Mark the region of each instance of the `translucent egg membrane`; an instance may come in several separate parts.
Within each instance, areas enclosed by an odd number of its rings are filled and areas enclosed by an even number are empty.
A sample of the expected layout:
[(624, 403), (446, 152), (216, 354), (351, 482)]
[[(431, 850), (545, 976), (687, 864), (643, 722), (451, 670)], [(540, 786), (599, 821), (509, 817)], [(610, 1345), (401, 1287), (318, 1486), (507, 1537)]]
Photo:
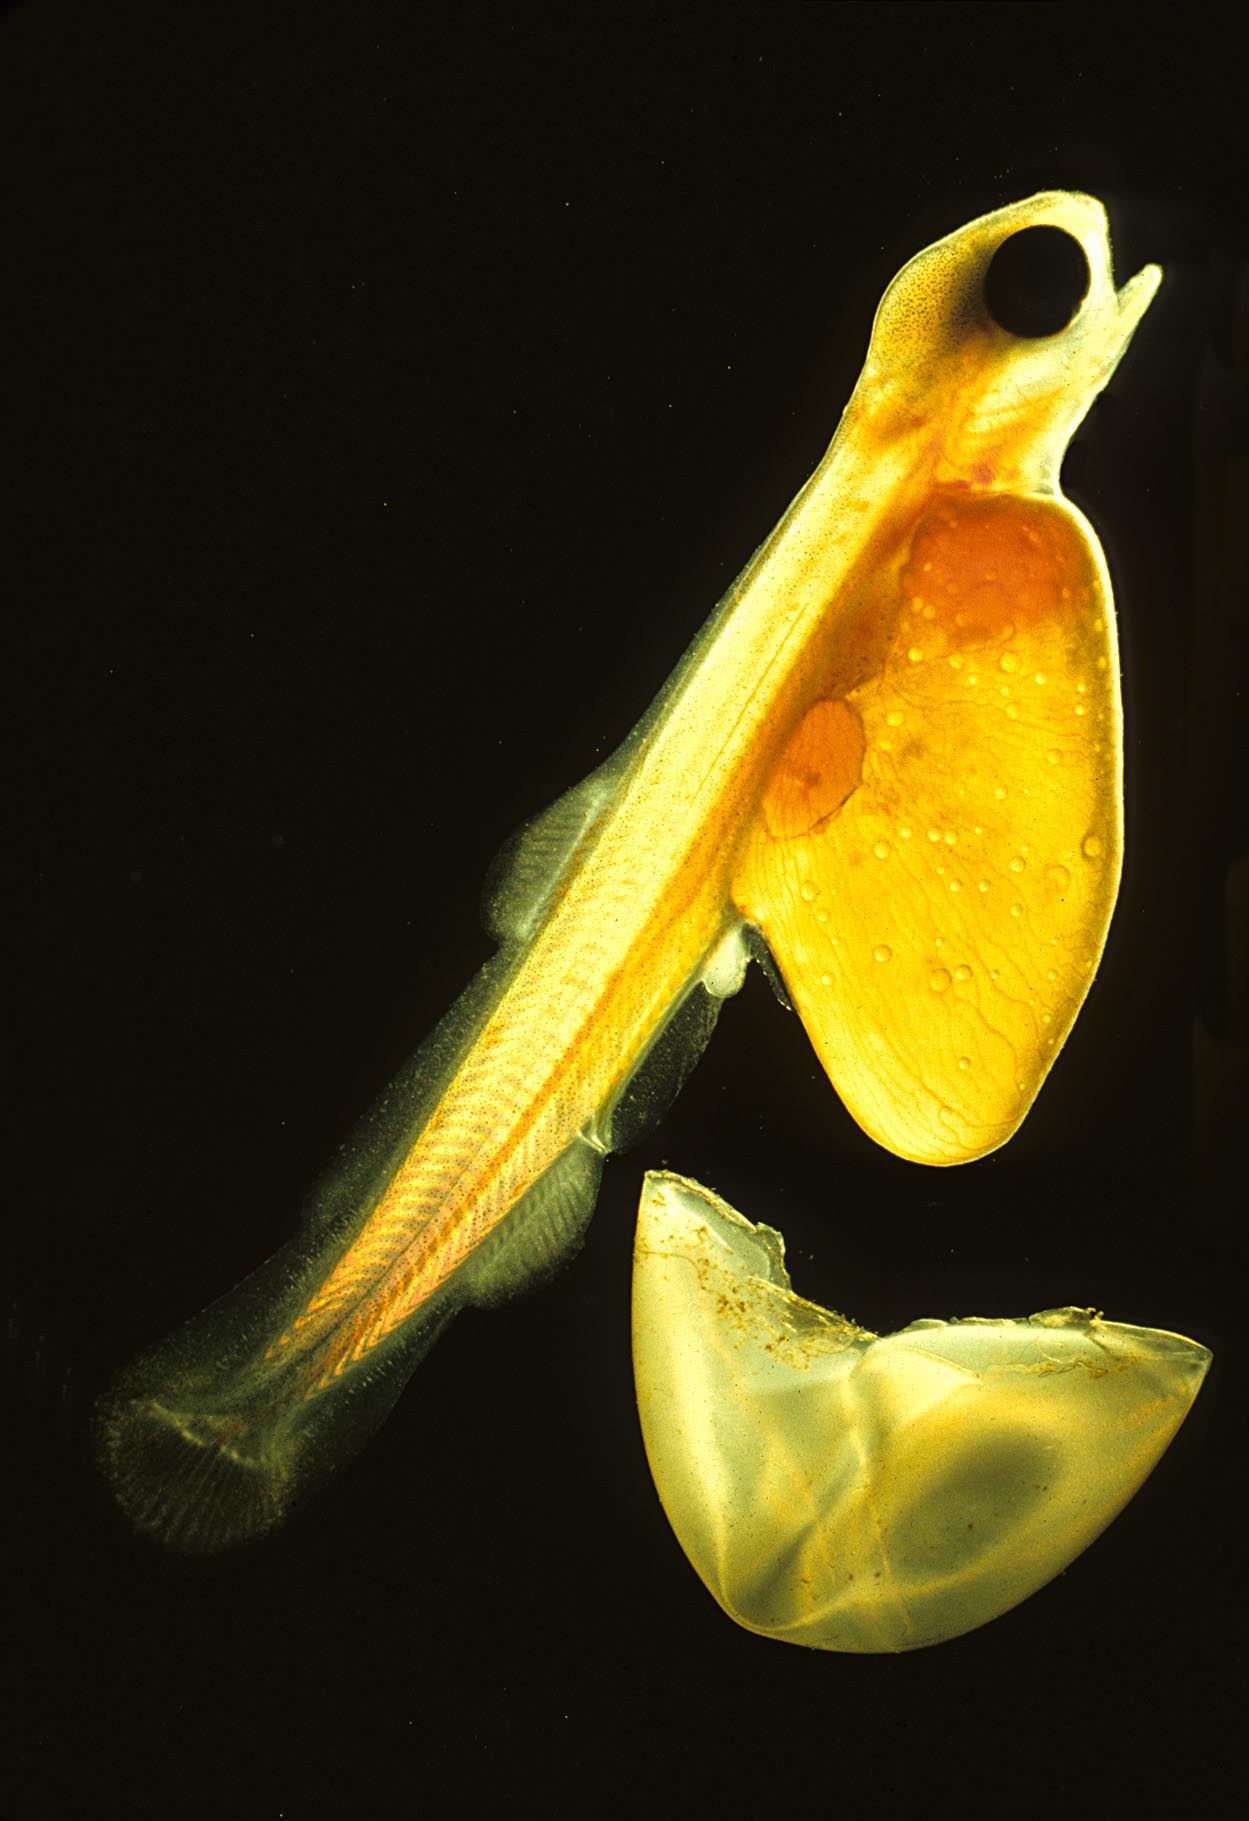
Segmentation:
[(1091, 1310), (1059, 1309), (1021, 1319), (922, 1320), (881, 1338), (791, 1292), (780, 1234), (749, 1222), (701, 1185), (671, 1174), (651, 1174), (641, 1196), (634, 1269), (633, 1342), (638, 1409), (652, 1473), (667, 1516), (693, 1567), (730, 1617), (753, 1632), (811, 1647), (852, 1652), (895, 1652), (941, 1642), (984, 1624), (1043, 1587), (1096, 1538), (1143, 1483), (1187, 1415), (1210, 1363), (1207, 1349), (1176, 1334), (1105, 1321)]

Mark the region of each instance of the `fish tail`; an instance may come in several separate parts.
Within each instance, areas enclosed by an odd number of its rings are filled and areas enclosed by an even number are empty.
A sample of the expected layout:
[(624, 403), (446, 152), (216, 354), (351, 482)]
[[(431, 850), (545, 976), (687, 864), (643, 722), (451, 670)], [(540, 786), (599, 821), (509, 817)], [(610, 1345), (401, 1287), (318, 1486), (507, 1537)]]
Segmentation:
[(271, 1428), (247, 1423), (244, 1418), (203, 1411), (181, 1411), (153, 1396), (112, 1404), (101, 1413), (98, 1425), (98, 1453), (119, 1504), (136, 1529), (174, 1549), (187, 1554), (217, 1553), (258, 1539), (279, 1524), (289, 1508), (295, 1478), (293, 1454), (275, 1443)]
[(410, 1309), (396, 1308), (381, 1279), (331, 1324), (300, 1333), (295, 1319), (322, 1269), (292, 1246), (128, 1368), (98, 1408), (95, 1426), (96, 1455), (121, 1509), (139, 1531), (174, 1550), (201, 1556), (244, 1547), (281, 1525), (305, 1499), (352, 1459), (388, 1414), (420, 1361), (459, 1308), (495, 1306), (550, 1274), (577, 1247), (592, 1209), (602, 1164), (601, 1152), (578, 1136), (537, 1180), (459, 1268)]
[(216, 1554), (247, 1546), (280, 1526), (301, 1502), (353, 1458), (389, 1412), (419, 1362), (456, 1310), (449, 1297), (434, 1297), (430, 1307), (377, 1347), (367, 1360), (336, 1373), (326, 1347), (274, 1361), (259, 1350), (232, 1373), (211, 1370), (220, 1315), (214, 1307), (130, 1368), (98, 1409), (95, 1425), (96, 1454), (118, 1504), (138, 1531), (176, 1551), (194, 1555)]

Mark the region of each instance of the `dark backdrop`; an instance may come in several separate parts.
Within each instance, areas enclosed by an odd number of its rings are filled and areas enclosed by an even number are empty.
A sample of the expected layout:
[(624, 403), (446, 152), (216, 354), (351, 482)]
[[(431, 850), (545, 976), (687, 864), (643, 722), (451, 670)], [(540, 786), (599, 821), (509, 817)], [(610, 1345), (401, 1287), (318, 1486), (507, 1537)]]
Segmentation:
[[(397, 4), (152, 6), (27, 4), (0, 21), (0, 509), (14, 833), (3, 851), (19, 922), (5, 952), (15, 1058), (3, 1266), (11, 1276), (4, 1443), (4, 1710), (0, 1811), (6, 1818), (361, 1815), (831, 1812), (927, 1799), (1213, 1812), (1243, 1725), (1242, 1630), (1244, 945), (1228, 964), (1223, 907), (1243, 778), (1246, 174), (1210, 25), (1058, 6), (448, 10)], [(1153, 258), (1167, 277), (1123, 368), (1068, 458), (1068, 488), (1102, 532), (1120, 597), (1128, 731), (1130, 859), (1105, 965), (1052, 1081), (1012, 1145), (971, 1169), (926, 1173), (875, 1150), (841, 1111), (805, 1040), (755, 971), (669, 1119), (635, 1152), (611, 1162), (585, 1251), (553, 1286), (499, 1313), (460, 1319), (361, 1460), (270, 1546), (217, 1566), (170, 1559), (131, 1538), (100, 1493), (84, 1452), (90, 1405), (117, 1366), (263, 1259), (292, 1229), (304, 1189), (341, 1135), (484, 959), (478, 888), (500, 840), (613, 748), (822, 452), (856, 375), (879, 293), (908, 255), (977, 214), (1046, 186), (1088, 188), (1108, 204), (1120, 280)], [(1190, 1424), (1128, 1512), (1057, 1584), (984, 1632), (901, 1660), (809, 1655), (736, 1632), (686, 1567), (653, 1495), (633, 1411), (628, 1329), (632, 1224), (641, 1169), (667, 1161), (785, 1231), (798, 1288), (884, 1330), (924, 1314), (1015, 1313), (1072, 1301), (1202, 1338), (1217, 1360)]]

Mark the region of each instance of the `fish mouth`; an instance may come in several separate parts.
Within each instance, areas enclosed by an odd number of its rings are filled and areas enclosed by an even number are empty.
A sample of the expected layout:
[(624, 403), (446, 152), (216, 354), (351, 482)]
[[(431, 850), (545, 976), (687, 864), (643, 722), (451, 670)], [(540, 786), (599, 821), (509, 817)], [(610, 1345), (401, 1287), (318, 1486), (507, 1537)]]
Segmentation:
[(1162, 282), (1163, 272), (1157, 264), (1147, 264), (1114, 293), (1116, 308), (1110, 334), (1105, 377), (1109, 378), (1121, 360), (1140, 322)]
[(1163, 273), (1157, 264), (1148, 264), (1124, 284), (1116, 293), (1120, 323), (1124, 334), (1127, 338), (1133, 333), (1161, 284)]
[[(1162, 282), (1162, 269), (1155, 264), (1146, 265), (1116, 290), (1109, 272), (1107, 259), (1100, 276), (1096, 273), (1084, 306), (1083, 346), (1076, 342), (1077, 357), (1089, 378), (1089, 400), (1108, 383), (1126, 352), (1140, 323)], [(1064, 373), (1063, 384), (1070, 384), (1070, 373)], [(1081, 320), (1078, 315), (1071, 331), (1076, 331)]]

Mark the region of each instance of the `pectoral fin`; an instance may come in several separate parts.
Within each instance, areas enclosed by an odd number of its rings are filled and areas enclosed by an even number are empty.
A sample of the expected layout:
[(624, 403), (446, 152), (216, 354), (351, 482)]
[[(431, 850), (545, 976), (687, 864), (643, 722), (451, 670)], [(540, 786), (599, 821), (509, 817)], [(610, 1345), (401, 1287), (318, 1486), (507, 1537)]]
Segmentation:
[(1075, 1019), (1102, 951), (1122, 866), (1121, 714), (1112, 597), (1100, 548), (1083, 518), (1063, 500), (949, 491), (937, 497), (915, 531), (901, 574), (896, 628), (877, 673), (839, 700), (817, 700), (791, 735), (743, 848), (732, 887), (736, 906), (764, 935), (817, 1051), (846, 1106), (869, 1134), (903, 1157), (931, 1164), (964, 1162), (1002, 1145), (1023, 1119)]

